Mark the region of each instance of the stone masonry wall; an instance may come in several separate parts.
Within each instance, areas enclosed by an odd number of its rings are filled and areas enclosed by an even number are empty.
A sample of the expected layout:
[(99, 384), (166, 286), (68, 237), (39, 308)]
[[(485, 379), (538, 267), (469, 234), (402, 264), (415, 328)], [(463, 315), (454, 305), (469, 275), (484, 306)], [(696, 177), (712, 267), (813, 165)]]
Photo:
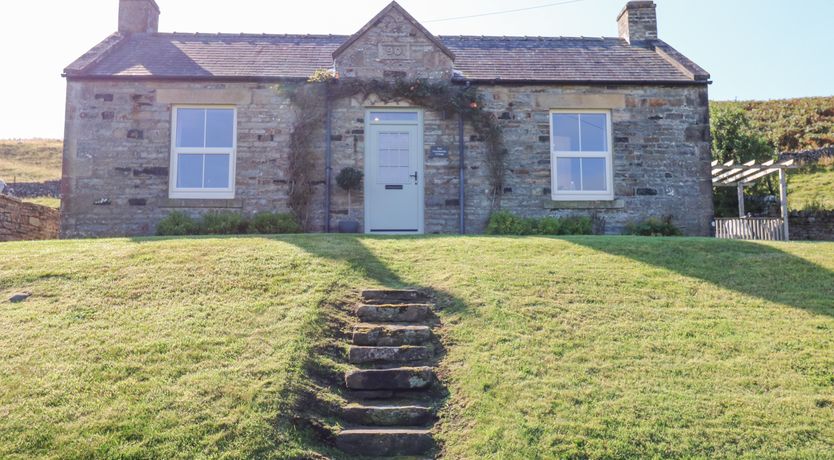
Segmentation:
[(21, 198), (36, 197), (49, 197), (60, 198), (60, 181), (45, 181), (43, 182), (22, 182), (7, 184), (8, 188), (8, 194)]
[(336, 70), (344, 78), (393, 78), (412, 79), (423, 78), (445, 80), (451, 80), (453, 66), (451, 58), (446, 54), (421, 30), (395, 9), (393, 9), (337, 56), (335, 62)]
[[(551, 87), (523, 86), (485, 87), (488, 109), (498, 114), (504, 129), (505, 142), (509, 150), (506, 181), (502, 207), (526, 216), (593, 214), (605, 220), (605, 233), (620, 233), (626, 224), (650, 217), (672, 216), (673, 222), (689, 235), (708, 235), (710, 222), (713, 217), (708, 97), (706, 86), (573, 86)], [(549, 110), (561, 108), (610, 109), (613, 129), (614, 202), (551, 202), (550, 141)], [(484, 213), (488, 208), (484, 191), (488, 185), (477, 175), (470, 174), (467, 200), (468, 218), (475, 229), (481, 229), (487, 217)], [(469, 164), (475, 168), (478, 163), (474, 158)], [(475, 148), (475, 158), (483, 152)]]
[(789, 221), (790, 239), (796, 241), (810, 240), (811, 241), (834, 241), (834, 212), (830, 211), (822, 212), (792, 212), (789, 217)]
[[(152, 234), (159, 220), (175, 209), (194, 214), (228, 208), (248, 214), (262, 211), (287, 212), (287, 165), (289, 137), (295, 115), (285, 91), (291, 84), (70, 81), (68, 89), (67, 124), (64, 160), (62, 234), (67, 237)], [(626, 223), (652, 216), (670, 216), (688, 234), (707, 235), (712, 214), (707, 96), (705, 86), (483, 86), (487, 107), (500, 118), (509, 152), (503, 208), (527, 216), (595, 215), (605, 220), (607, 233), (619, 233)], [(172, 103), (229, 103), (238, 107), (238, 138), (236, 196), (234, 200), (170, 200), (168, 196)], [(615, 201), (601, 203), (551, 202), (549, 115), (550, 108), (610, 108), (613, 118)], [(426, 233), (455, 233), (459, 231), (457, 117), (424, 111), (426, 198)], [(364, 113), (367, 107), (383, 106), (376, 98), (341, 100), (334, 104), (332, 141), (334, 177), (342, 167), (364, 167)], [(468, 233), (482, 233), (491, 208), (483, 144), (470, 126), (466, 126), (466, 220)], [(316, 184), (311, 229), (320, 232), (324, 227), (324, 128), (316, 136)], [(347, 195), (333, 183), (332, 224), (347, 215)], [(353, 216), (363, 220), (363, 198), (361, 193), (353, 195)], [(448, 158), (432, 158), (429, 150), (438, 144), (449, 148)]]
[(0, 195), (0, 241), (36, 240), (57, 239), (59, 231), (59, 211), (51, 208), (30, 203), (26, 203), (16, 198), (5, 195)]
[[(69, 81), (62, 193), (63, 202), (62, 235), (68, 237), (153, 234), (157, 223), (174, 209), (194, 215), (211, 210), (227, 209), (250, 213), (261, 211), (288, 212), (286, 166), (288, 138), (294, 115), (286, 95), (279, 85), (240, 83), (235, 84), (139, 82)], [(232, 104), (238, 107), (238, 140), (236, 184), (236, 198), (232, 200), (173, 200), (168, 198), (170, 159), (172, 105), (176, 103), (200, 103), (210, 104)]]

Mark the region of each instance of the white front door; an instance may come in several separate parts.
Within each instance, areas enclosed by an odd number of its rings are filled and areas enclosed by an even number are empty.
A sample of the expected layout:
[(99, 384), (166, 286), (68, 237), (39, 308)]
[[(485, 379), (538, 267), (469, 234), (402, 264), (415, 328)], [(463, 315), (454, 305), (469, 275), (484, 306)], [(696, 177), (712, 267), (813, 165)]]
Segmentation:
[(365, 232), (372, 234), (420, 234), (424, 232), (423, 213), (423, 160), (422, 113), (415, 110), (368, 110), (366, 121), (365, 201)]

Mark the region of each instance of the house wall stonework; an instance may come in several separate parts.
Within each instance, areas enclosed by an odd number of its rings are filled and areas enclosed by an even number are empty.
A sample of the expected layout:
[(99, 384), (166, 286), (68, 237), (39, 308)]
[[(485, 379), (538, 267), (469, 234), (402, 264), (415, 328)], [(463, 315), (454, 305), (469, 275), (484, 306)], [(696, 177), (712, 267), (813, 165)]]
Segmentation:
[(422, 78), (443, 80), (447, 81), (451, 79), (453, 65), (451, 57), (445, 53), (421, 30), (396, 9), (392, 9), (370, 28), (345, 49), (335, 57), (335, 68), (341, 76), (349, 78), (353, 77), (371, 79), (395, 78), (410, 79)]
[[(175, 209), (195, 215), (212, 210), (229, 209), (251, 214), (262, 211), (288, 212), (288, 147), (295, 114), (286, 91), (294, 82), (281, 85), (261, 83), (190, 83), (139, 81), (94, 81), (70, 80), (68, 86), (61, 231), (66, 237), (152, 234), (159, 220)], [(500, 207), (525, 216), (564, 215), (595, 215), (605, 222), (606, 233), (619, 233), (626, 223), (652, 216), (670, 216), (688, 234), (707, 236), (712, 215), (707, 86), (493, 85), (479, 87), (487, 106), (501, 121), (508, 150), (506, 184)], [(207, 103), (236, 103), (238, 110), (236, 197), (231, 200), (172, 200), (168, 198), (172, 103), (198, 103), (203, 96)], [(551, 187), (549, 110), (580, 107), (590, 109), (611, 109), (613, 125), (615, 201), (602, 203), (555, 203), (550, 200)], [(425, 110), (424, 114), (425, 216), (426, 233), (455, 233), (459, 231), (458, 172), (458, 123), (457, 116)], [(333, 108), (332, 148), (334, 177), (342, 167), (364, 167), (365, 108), (386, 105), (372, 97), (337, 100)], [(466, 163), (466, 220), (468, 233), (482, 233), (492, 206), (484, 155), (485, 150), (474, 129), (465, 126)], [(324, 163), (325, 131), (315, 132), (315, 189), (310, 228), (318, 232), (324, 229)], [(330, 220), (334, 224), (347, 214), (347, 195), (334, 184)], [(361, 192), (353, 195), (354, 217), (363, 220), (363, 199)], [(431, 146), (448, 146), (449, 157), (431, 158)]]
[[(250, 83), (206, 83), (70, 81), (68, 87), (62, 189), (62, 236), (153, 235), (157, 222), (175, 209), (195, 215), (214, 209), (228, 209), (251, 213), (262, 211), (288, 211), (286, 166), (288, 139), (294, 116), (288, 98), (278, 85)], [(207, 103), (225, 103), (224, 95), (246, 93), (251, 99), (248, 104), (238, 104), (236, 195), (234, 200), (173, 200), (168, 198), (171, 145), (171, 112), (174, 99), (159, 102), (157, 91), (179, 92), (183, 103), (194, 103), (193, 94), (203, 91), (216, 94)]]

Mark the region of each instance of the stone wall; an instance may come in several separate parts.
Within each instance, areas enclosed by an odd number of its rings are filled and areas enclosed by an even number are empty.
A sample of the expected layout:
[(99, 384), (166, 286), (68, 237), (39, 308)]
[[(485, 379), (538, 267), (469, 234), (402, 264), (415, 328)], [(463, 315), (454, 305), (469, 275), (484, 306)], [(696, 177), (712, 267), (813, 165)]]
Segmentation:
[[(605, 221), (605, 233), (620, 233), (627, 223), (654, 217), (672, 216), (673, 222), (689, 235), (708, 235), (710, 222), (713, 217), (708, 97), (706, 86), (569, 86), (549, 87), (527, 86), (496, 86), (485, 88), (488, 109), (494, 111), (503, 122), (505, 141), (509, 151), (503, 208), (528, 216), (592, 214)], [(556, 109), (610, 109), (612, 118), (613, 134), (614, 200), (609, 202), (551, 202), (550, 141), (549, 110)], [(487, 186), (484, 175), (468, 173), (471, 191), (467, 197), (468, 217), (475, 230), (483, 228), (488, 208), (485, 193)], [(470, 148), (474, 153), (471, 167), (478, 167), (483, 146), (476, 142)]]
[[(283, 88), (279, 85), (248, 83), (204, 83), (69, 81), (64, 159), (62, 235), (70, 237), (153, 234), (158, 221), (175, 209), (194, 215), (213, 209), (229, 209), (249, 213), (264, 211), (287, 212), (287, 139), (295, 116)], [(236, 197), (232, 200), (175, 200), (168, 197), (172, 105), (178, 103), (234, 104), (238, 109), (238, 135)]]
[(801, 163), (815, 163), (827, 158), (834, 158), (834, 147), (825, 147), (825, 148), (814, 150), (810, 150), (795, 152), (788, 152), (780, 153), (780, 159), (784, 160), (793, 159)]
[(790, 239), (796, 241), (810, 240), (813, 241), (834, 241), (834, 212), (830, 211), (824, 211), (822, 212), (792, 212), (789, 217), (789, 223)]
[(26, 203), (16, 198), (5, 195), (0, 195), (0, 241), (36, 240), (57, 239), (59, 231), (59, 211), (54, 209), (30, 203)]
[(18, 197), (24, 198), (33, 197), (48, 197), (59, 198), (60, 194), (60, 181), (47, 181), (43, 182), (22, 182), (7, 184), (8, 188), (8, 194)]
[[(295, 115), (286, 92), (292, 84), (233, 83), (119, 82), (69, 81), (64, 161), (62, 232), (63, 236), (152, 235), (159, 220), (176, 208), (195, 215), (214, 209), (233, 209), (249, 214), (262, 211), (287, 212), (288, 179), (286, 175), (289, 139)], [(593, 214), (605, 221), (606, 233), (619, 233), (626, 223), (650, 217), (672, 215), (674, 222), (691, 235), (708, 235), (712, 214), (707, 86), (568, 86), (481, 86), (488, 109), (500, 117), (509, 151), (503, 208), (527, 216)], [(168, 198), (172, 106), (176, 103), (234, 104), (238, 109), (238, 138), (236, 196), (234, 200), (173, 200)], [(549, 110), (555, 108), (592, 108), (612, 110), (616, 200), (590, 203), (551, 201)], [(425, 110), (424, 117), (426, 194), (426, 233), (455, 233), (459, 230), (457, 117)], [(334, 176), (345, 166), (364, 167), (364, 112), (367, 107), (384, 105), (372, 97), (337, 101), (334, 105), (332, 143)], [(470, 126), (466, 126), (466, 220), (468, 233), (482, 232), (491, 208), (483, 144)], [(315, 191), (311, 229), (321, 231), (324, 227), (324, 166), (325, 134), (323, 128), (315, 134)], [(331, 223), (347, 215), (347, 195), (334, 184)], [(354, 215), (363, 220), (362, 193), (353, 195)], [(431, 158), (431, 146), (448, 146), (449, 157)]]

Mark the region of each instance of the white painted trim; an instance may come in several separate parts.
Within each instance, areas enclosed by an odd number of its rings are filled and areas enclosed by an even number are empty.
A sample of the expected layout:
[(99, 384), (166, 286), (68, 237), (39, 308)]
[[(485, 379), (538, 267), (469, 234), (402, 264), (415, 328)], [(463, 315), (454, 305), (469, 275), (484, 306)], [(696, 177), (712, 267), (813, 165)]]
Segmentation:
[[(169, 176), (169, 199), (235, 199), (236, 177), (236, 163), (238, 136), (237, 107), (228, 105), (200, 105), (178, 104), (171, 107), (170, 161)], [(177, 109), (231, 109), (233, 113), (233, 144), (231, 148), (178, 148), (176, 144), (177, 124)], [(180, 188), (176, 187), (177, 171), (177, 158), (179, 154), (222, 154), (230, 156), (229, 175), (229, 187), (224, 189)]]
[[(418, 234), (425, 234), (425, 156), (424, 133), (424, 112), (422, 108), (408, 107), (384, 107), (370, 106), (365, 109), (365, 121), (366, 133), (365, 144), (364, 173), (366, 180), (363, 181), (364, 209), (364, 230), (366, 234), (399, 234), (394, 232), (388, 233), (371, 232), (369, 226), (371, 209), (368, 202), (370, 195), (368, 188), (368, 172), (370, 149), (371, 142), (368, 137), (371, 133), (371, 126), (417, 126), (418, 146), (418, 162), (417, 166), (420, 179), (418, 189)], [(394, 112), (415, 112), (419, 115), (416, 122), (403, 121), (371, 122), (370, 113), (383, 111)], [(412, 235), (415, 233), (406, 233)]]
[[(553, 201), (602, 201), (614, 199), (613, 142), (613, 132), (612, 111), (600, 109), (551, 109), (549, 113), (551, 164), (551, 197)], [(554, 150), (554, 131), (553, 114), (606, 114), (607, 134), (607, 151), (592, 152), (586, 151), (581, 152), (559, 151)], [(598, 192), (589, 191), (567, 192), (558, 190), (557, 177), (557, 157), (588, 158), (604, 158), (606, 162), (606, 178), (607, 190)], [(580, 137), (581, 135), (581, 122), (580, 124)]]

